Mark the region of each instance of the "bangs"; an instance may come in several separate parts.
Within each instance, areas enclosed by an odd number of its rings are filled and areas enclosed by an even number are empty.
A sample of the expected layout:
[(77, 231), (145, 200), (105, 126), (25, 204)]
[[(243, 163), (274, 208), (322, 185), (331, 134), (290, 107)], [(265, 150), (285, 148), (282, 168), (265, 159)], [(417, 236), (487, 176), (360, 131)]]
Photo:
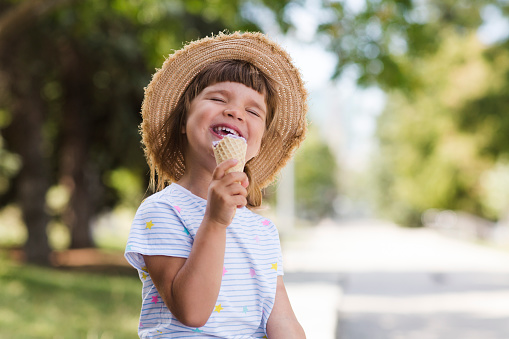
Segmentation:
[(257, 68), (248, 62), (239, 60), (225, 60), (213, 63), (209, 65), (199, 73), (195, 79), (196, 86), (193, 90), (193, 97), (196, 97), (203, 89), (216, 83), (225, 82), (233, 82), (240, 83), (262, 94), (269, 95), (272, 91), (272, 87), (268, 78)]

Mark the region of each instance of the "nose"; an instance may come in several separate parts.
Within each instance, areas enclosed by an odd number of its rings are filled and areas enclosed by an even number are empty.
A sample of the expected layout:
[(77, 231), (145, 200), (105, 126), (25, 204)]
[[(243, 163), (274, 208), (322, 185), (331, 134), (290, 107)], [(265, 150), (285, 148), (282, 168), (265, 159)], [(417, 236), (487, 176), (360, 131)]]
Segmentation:
[(244, 120), (242, 114), (240, 110), (236, 108), (233, 108), (229, 107), (231, 108), (226, 108), (223, 113), (224, 114), (237, 120), (242, 121)]

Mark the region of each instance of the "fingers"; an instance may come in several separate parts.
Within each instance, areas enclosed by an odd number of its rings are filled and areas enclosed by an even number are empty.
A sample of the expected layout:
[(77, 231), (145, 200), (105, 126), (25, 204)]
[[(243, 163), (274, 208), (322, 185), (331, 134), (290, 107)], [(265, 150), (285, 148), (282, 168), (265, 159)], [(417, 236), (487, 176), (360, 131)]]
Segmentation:
[(212, 184), (209, 194), (209, 199), (208, 199), (211, 204), (218, 204), (227, 208), (228, 206), (233, 207), (245, 206), (247, 203), (247, 190), (238, 183), (232, 183), (231, 185), (227, 186), (220, 187)]
[(249, 186), (249, 181), (247, 177), (247, 175), (246, 175), (244, 180), (240, 182), (243, 187), (246, 188)]
[(242, 173), (231, 173), (224, 176), (219, 180), (212, 180), (212, 181), (209, 187), (205, 216), (209, 221), (213, 221), (226, 227), (230, 224), (235, 214), (236, 209), (247, 205), (247, 189), (241, 185), (239, 181), (235, 181), (237, 174), (246, 174)]
[(213, 173), (213, 179), (215, 180), (219, 180), (225, 176), (227, 170), (233, 167), (238, 163), (238, 159), (230, 159), (223, 162), (216, 167)]
[(246, 188), (241, 185), (238, 181), (236, 181), (225, 187), (225, 192), (230, 195), (230, 196), (235, 197), (239, 196), (245, 199), (246, 196), (247, 198), (247, 192)]
[(228, 170), (236, 165), (238, 161), (235, 159), (230, 159), (219, 164), (214, 171), (210, 188), (211, 198), (215, 201), (222, 201), (221, 204), (239, 208), (247, 205), (247, 188), (249, 185), (249, 181), (245, 172), (236, 172), (226, 173)]
[(230, 204), (234, 206), (236, 206), (236, 208), (241, 208), (247, 205), (247, 192), (246, 187), (245, 187), (238, 181), (234, 181), (229, 185), (225, 187), (225, 192), (227, 195)]
[(234, 167), (238, 163), (238, 159), (230, 159), (223, 162), (217, 166), (213, 173), (213, 180), (220, 180), (224, 178), (230, 176), (224, 180), (228, 183), (234, 182), (238, 182), (245, 188), (247, 188), (249, 184), (249, 181), (246, 174), (243, 172), (234, 172), (226, 173), (229, 169)]
[(228, 197), (236, 198), (240, 197), (245, 200), (247, 196), (247, 189), (242, 184), (242, 175), (246, 175), (243, 173), (229, 173), (220, 180), (216, 180), (212, 182), (210, 187), (216, 194), (220, 196), (224, 196), (223, 200), (226, 202), (228, 201), (232, 202), (234, 201), (227, 198)]

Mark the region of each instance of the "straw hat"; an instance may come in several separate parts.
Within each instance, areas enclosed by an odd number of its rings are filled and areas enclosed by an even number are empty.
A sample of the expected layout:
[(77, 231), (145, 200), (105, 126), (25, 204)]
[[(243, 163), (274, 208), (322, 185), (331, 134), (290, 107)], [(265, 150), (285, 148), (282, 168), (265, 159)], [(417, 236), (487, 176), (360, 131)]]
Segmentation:
[[(248, 162), (249, 169), (253, 178), (261, 188), (268, 186), (276, 177), (292, 156), (294, 151), (304, 139), (306, 130), (307, 94), (299, 71), (293, 64), (289, 55), (277, 44), (260, 33), (237, 33), (230, 34), (220, 34), (192, 42), (168, 57), (161, 68), (154, 75), (146, 90), (142, 108), (143, 121), (141, 127), (147, 160), (153, 172), (157, 174), (159, 180), (174, 182), (179, 180), (186, 169), (181, 156), (176, 159), (158, 159), (155, 155), (171, 131), (160, 133), (161, 127), (191, 81), (206, 65), (222, 60), (241, 60), (249, 62), (278, 83), (279, 106), (274, 117), (278, 136), (265, 136), (262, 142), (259, 154)], [(174, 168), (168, 169), (168, 164)]]

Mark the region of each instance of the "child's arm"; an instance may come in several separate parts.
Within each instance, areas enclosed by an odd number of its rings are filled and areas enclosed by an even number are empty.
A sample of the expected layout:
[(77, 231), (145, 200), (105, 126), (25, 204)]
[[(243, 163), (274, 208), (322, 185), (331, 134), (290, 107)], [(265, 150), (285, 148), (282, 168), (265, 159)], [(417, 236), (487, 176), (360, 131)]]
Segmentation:
[(305, 334), (294, 313), (289, 300), (283, 280), (283, 276), (278, 276), (277, 281), (277, 286), (275, 300), (273, 308), (267, 323), (267, 334), (269, 339), (305, 339)]
[(236, 162), (230, 160), (219, 165), (214, 172), (212, 181), (208, 191), (207, 206), (204, 218), (196, 234), (191, 251), (188, 258), (182, 258), (162, 256), (144, 256), (145, 264), (153, 282), (168, 308), (179, 321), (185, 325), (192, 327), (201, 327), (206, 323), (214, 309), (219, 292), (222, 278), (226, 238), (226, 229), (230, 224), (236, 210), (237, 206), (245, 206), (247, 202), (246, 197), (247, 177), (245, 173), (230, 173), (225, 175), (226, 170), (234, 166)]

